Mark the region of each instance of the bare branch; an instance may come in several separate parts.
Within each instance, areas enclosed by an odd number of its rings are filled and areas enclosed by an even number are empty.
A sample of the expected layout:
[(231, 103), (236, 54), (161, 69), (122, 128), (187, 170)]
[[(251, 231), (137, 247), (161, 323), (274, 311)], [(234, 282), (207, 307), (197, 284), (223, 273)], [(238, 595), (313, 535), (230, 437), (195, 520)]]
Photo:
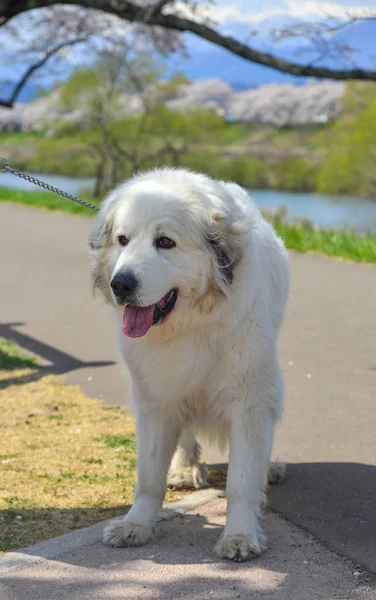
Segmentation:
[(360, 68), (342, 69), (333, 69), (320, 66), (304, 65), (290, 61), (269, 53), (259, 51), (246, 44), (240, 42), (236, 39), (222, 34), (214, 28), (203, 23), (171, 13), (167, 14), (162, 14), (163, 3), (159, 11), (153, 11), (150, 15), (150, 3), (146, 8), (139, 4), (126, 0), (33, 0), (32, 4), (29, 0), (0, 0), (0, 17), (4, 22), (15, 16), (32, 8), (49, 7), (59, 4), (66, 4), (99, 10), (115, 15), (129, 22), (156, 26), (180, 32), (190, 32), (216, 45), (221, 47), (246, 60), (286, 73), (297, 76), (315, 77), (339, 80), (349, 80), (354, 79), (376, 81), (376, 70), (369, 70)]
[(322, 34), (332, 34), (338, 31), (349, 27), (357, 23), (365, 21), (376, 21), (376, 10), (375, 14), (371, 14), (360, 16), (356, 16), (349, 14), (345, 20), (340, 20), (337, 18), (327, 14), (324, 21), (312, 23), (313, 22), (300, 22), (286, 27), (274, 29), (274, 38), (276, 42), (291, 37), (305, 37), (307, 32), (312, 31)]
[(86, 37), (78, 38), (75, 40), (71, 40), (63, 42), (59, 44), (47, 52), (44, 57), (29, 67), (16, 85), (9, 99), (10, 100), (0, 100), (0, 106), (8, 108), (12, 108), (20, 92), (28, 80), (34, 72), (44, 66), (50, 58), (56, 54), (61, 50), (66, 47), (81, 43), (87, 40), (87, 35)]
[[(25, 84), (33, 74), (46, 64), (51, 57), (58, 54), (61, 49), (77, 44), (86, 42), (91, 55), (99, 51), (113, 50), (117, 43), (123, 44), (125, 39), (130, 37), (133, 50), (141, 48), (155, 50), (161, 55), (165, 56), (174, 51), (183, 51), (184, 47), (182, 35), (172, 30), (148, 26), (142, 23), (133, 24), (130, 28), (125, 21), (112, 14), (104, 14), (98, 10), (84, 8), (79, 6), (58, 5), (20, 14), (18, 18), (6, 23), (5, 29), (8, 35), (16, 44), (16, 48), (10, 54), (8, 45), (5, 41), (0, 48), (9, 64), (31, 62), (30, 66), (14, 87), (9, 99), (0, 99), (0, 106), (7, 108), (12, 108), (19, 93)], [(60, 39), (65, 41), (56, 46), (56, 34), (58, 30)], [(56, 60), (51, 64), (56, 67)]]
[(358, 51), (336, 34), (344, 29), (349, 28), (360, 22), (369, 21), (376, 21), (376, 10), (373, 11), (364, 9), (360, 14), (355, 15), (350, 12), (343, 18), (335, 17), (329, 14), (323, 15), (324, 19), (320, 21), (295, 23), (281, 28), (272, 29), (272, 40), (276, 43), (292, 38), (301, 38), (306, 45), (307, 40), (310, 44), (304, 48), (299, 48), (299, 54), (315, 51), (317, 55), (315, 59), (310, 61), (309, 66), (313, 66), (325, 59), (346, 60), (348, 64), (346, 71), (354, 67), (354, 54)]
[(151, 4), (147, 11), (146, 12), (145, 19), (146, 23), (147, 21), (153, 14), (157, 14), (161, 12), (164, 7), (168, 4), (169, 4), (174, 0), (157, 0), (159, 1), (155, 4)]

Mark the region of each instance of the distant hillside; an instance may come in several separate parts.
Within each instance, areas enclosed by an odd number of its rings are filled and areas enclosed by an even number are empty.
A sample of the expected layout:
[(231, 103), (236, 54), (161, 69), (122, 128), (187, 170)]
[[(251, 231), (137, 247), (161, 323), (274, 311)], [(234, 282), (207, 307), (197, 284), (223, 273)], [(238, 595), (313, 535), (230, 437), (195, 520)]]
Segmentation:
[(284, 84), (268, 84), (245, 90), (237, 91), (219, 79), (206, 79), (182, 87), (177, 97), (168, 102), (169, 107), (184, 110), (191, 107), (204, 106), (212, 109), (221, 114), (229, 121), (263, 123), (277, 126), (310, 124), (327, 122), (336, 119), (340, 112), (340, 99), (345, 91), (345, 84), (341, 82), (322, 82), (310, 81), (302, 85)]
[[(212, 78), (197, 81), (181, 86), (175, 97), (166, 99), (166, 104), (172, 109), (184, 111), (198, 107), (210, 109), (222, 115), (227, 121), (262, 123), (277, 126), (323, 123), (335, 120), (341, 111), (340, 100), (345, 90), (345, 83), (326, 81), (327, 82), (308, 81), (302, 85), (284, 84), (269, 84), (244, 90), (235, 89), (219, 79)], [(49, 122), (59, 119), (69, 119), (74, 115), (62, 114), (58, 107), (58, 91), (56, 90), (48, 96), (41, 97), (27, 104), (17, 103), (13, 110), (0, 109), (0, 130), (19, 131), (41, 130), (46, 126), (46, 114)], [(124, 96), (122, 104), (124, 113), (137, 111), (141, 105), (140, 100), (135, 96)], [(75, 119), (80, 110), (79, 106), (75, 111)]]

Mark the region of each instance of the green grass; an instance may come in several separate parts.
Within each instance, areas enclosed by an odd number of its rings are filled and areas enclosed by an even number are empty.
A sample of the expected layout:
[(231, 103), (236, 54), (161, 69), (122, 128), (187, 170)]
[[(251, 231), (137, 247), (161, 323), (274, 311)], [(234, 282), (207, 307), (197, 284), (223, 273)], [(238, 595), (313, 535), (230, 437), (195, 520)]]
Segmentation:
[[(25, 383), (25, 375), (37, 372), (39, 363), (13, 343), (0, 337), (0, 412), (3, 435), (0, 458), (0, 553), (20, 548), (127, 512), (132, 502), (136, 477), (136, 445), (133, 420), (119, 407), (107, 405), (100, 401), (85, 397), (78, 386), (66, 386), (54, 375), (41, 376)], [(166, 496), (167, 502), (179, 499), (181, 492), (168, 489)]]
[[(0, 202), (9, 202), (23, 204), (29, 206), (37, 207), (52, 211), (57, 211), (74, 214), (84, 214), (88, 216), (95, 216), (95, 211), (69, 200), (49, 192), (35, 191), (16, 190), (3, 187), (0, 187)], [(92, 199), (84, 195), (81, 199), (88, 201), (95, 204)]]
[[(299, 252), (315, 252), (332, 257), (338, 257), (357, 262), (376, 263), (376, 236), (372, 235), (359, 236), (355, 232), (340, 230), (316, 230), (309, 222), (303, 221), (297, 224), (287, 224), (279, 214), (276, 218), (271, 217), (270, 219), (278, 234), (283, 238), (287, 248)], [(19, 203), (46, 209), (90, 216), (95, 216), (95, 212), (80, 205), (46, 192), (13, 190), (5, 188), (0, 188), (0, 201)], [(84, 196), (82, 198), (91, 201), (90, 197)]]
[(27, 354), (19, 349), (17, 345), (10, 341), (0, 337), (0, 370), (6, 370), (8, 371), (18, 369), (32, 368), (36, 366), (36, 359), (32, 356)]
[(117, 448), (121, 446), (125, 447), (131, 450), (135, 450), (136, 446), (135, 436), (132, 434), (131, 436), (111, 435), (107, 435), (96, 437), (95, 436), (94, 441), (101, 442), (108, 448)]
[(29, 131), (17, 132), (10, 132), (0, 131), (0, 145), (18, 145), (22, 143), (33, 141), (38, 141), (44, 137), (42, 132)]
[(292, 225), (284, 223), (277, 223), (274, 226), (278, 234), (284, 241), (287, 248), (301, 253), (308, 252), (316, 252), (331, 257), (336, 257), (357, 262), (373, 263), (376, 264), (376, 236), (369, 235), (363, 236), (359, 236), (350, 231), (332, 230), (317, 230), (305, 225)]

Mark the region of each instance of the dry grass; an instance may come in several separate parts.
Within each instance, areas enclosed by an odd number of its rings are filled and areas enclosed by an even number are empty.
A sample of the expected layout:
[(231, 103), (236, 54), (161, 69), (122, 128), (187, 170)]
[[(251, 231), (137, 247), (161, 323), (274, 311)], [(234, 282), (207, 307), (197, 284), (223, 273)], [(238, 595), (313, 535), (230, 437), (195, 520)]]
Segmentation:
[[(15, 382), (28, 376), (32, 379), (38, 372), (33, 360), (21, 354), (7, 342), (0, 340), (0, 431), (2, 438), (0, 462), (0, 552), (17, 548), (126, 512), (132, 502), (135, 481), (136, 451), (133, 420), (121, 409), (84, 396), (78, 387), (62, 385), (57, 377), (52, 375), (20, 385)], [(168, 491), (166, 499), (170, 501), (177, 498), (178, 492)]]
[(0, 550), (4, 551), (36, 542), (126, 511), (132, 502), (136, 459), (133, 421), (118, 408), (109, 407), (83, 396), (78, 387), (61, 385), (57, 377), (48, 376), (40, 380), (21, 385), (12, 385), (0, 391), (1, 428), (3, 432), (3, 443), (0, 457), (1, 465), (0, 500), (1, 519)]
[[(124, 410), (84, 396), (79, 387), (62, 385), (56, 375), (41, 377), (36, 359), (26, 354), (9, 341), (0, 338), (0, 433), (2, 440), (0, 455), (0, 552), (18, 548), (127, 512), (132, 502), (136, 475), (136, 448), (133, 419), (125, 414)], [(182, 491), (167, 490), (166, 501), (171, 502), (181, 497)], [(211, 477), (213, 485), (223, 486), (223, 474), (212, 472)]]

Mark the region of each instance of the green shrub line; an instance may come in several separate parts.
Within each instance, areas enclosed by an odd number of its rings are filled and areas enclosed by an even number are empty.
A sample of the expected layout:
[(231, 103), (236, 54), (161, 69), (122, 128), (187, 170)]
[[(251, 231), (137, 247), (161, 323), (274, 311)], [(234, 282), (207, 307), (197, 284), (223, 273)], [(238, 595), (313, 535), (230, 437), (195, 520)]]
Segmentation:
[[(316, 252), (327, 256), (341, 258), (357, 262), (371, 263), (376, 264), (376, 236), (370, 234), (361, 236), (349, 230), (334, 230), (316, 229), (309, 221), (303, 220), (293, 224), (285, 222), (283, 209), (279, 214), (271, 215), (265, 214), (285, 243), (287, 248), (299, 252)], [(11, 202), (60, 212), (83, 215), (88, 217), (95, 216), (95, 212), (81, 205), (47, 192), (16, 190), (0, 187), (0, 202)], [(92, 200), (89, 195), (81, 194), (82, 199)]]
[[(318, 168), (305, 158), (294, 157), (286, 158), (275, 164), (271, 164), (257, 157), (241, 156), (224, 157), (212, 151), (203, 149), (188, 150), (181, 158), (180, 167), (206, 172), (215, 179), (234, 180), (244, 187), (256, 189), (276, 189), (280, 191), (305, 192), (317, 192), (317, 181)], [(29, 159), (15, 159), (11, 161), (13, 167), (25, 172), (63, 175), (73, 177), (95, 177), (95, 164), (91, 157), (80, 151), (79, 145), (76, 152), (72, 151), (73, 144), (70, 145), (70, 152), (62, 159), (64, 152), (64, 144), (57, 140), (51, 147), (51, 140), (45, 140), (45, 151), (42, 144), (38, 151)], [(169, 156), (164, 156), (160, 165), (157, 160), (143, 162), (142, 171), (157, 166), (175, 166)], [(132, 174), (125, 164), (122, 168), (123, 180)]]
[[(61, 119), (49, 124), (48, 130), (36, 132), (0, 132), (0, 154), (8, 158), (13, 166), (21, 170), (74, 177), (103, 177), (103, 190), (108, 183), (127, 178), (133, 171), (162, 165), (181, 166), (206, 172), (215, 178), (234, 180), (245, 187), (296, 192), (312, 192), (376, 198), (376, 178), (374, 172), (376, 152), (376, 84), (369, 82), (349, 82), (341, 100), (342, 110), (335, 122), (278, 127), (266, 124), (226, 122), (225, 118), (203, 107), (191, 111), (175, 112), (161, 102), (149, 116), (147, 140), (140, 141), (139, 135), (143, 117), (141, 113), (115, 116), (110, 130), (123, 150), (114, 161), (113, 153), (109, 153), (101, 132), (95, 125), (91, 111), (100, 109), (102, 95), (95, 96), (107, 71), (99, 63), (96, 70), (77, 70), (61, 89), (61, 110), (70, 110), (81, 103), (86, 116), (77, 122)], [(173, 97), (182, 79), (172, 77), (168, 82), (160, 83), (168, 97)], [(100, 104), (93, 106), (87, 104), (88, 88)], [(158, 77), (159, 70), (149, 65), (151, 75)]]

